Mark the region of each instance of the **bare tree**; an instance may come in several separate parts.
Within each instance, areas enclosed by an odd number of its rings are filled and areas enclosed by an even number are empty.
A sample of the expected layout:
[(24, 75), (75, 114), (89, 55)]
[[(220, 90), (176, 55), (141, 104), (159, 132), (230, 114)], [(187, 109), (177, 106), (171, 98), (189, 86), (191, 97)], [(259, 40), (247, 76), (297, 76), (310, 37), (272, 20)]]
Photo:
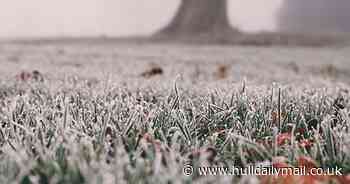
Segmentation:
[[(154, 39), (166, 40), (186, 41), (202, 43), (215, 43), (232, 44), (255, 45), (272, 45), (276, 44), (285, 45), (325, 45), (337, 42), (339, 42), (329, 37), (322, 37), (310, 35), (282, 33), (264, 32), (252, 34), (241, 32), (236, 28), (230, 25), (228, 17), (228, 0), (182, 0), (177, 12), (168, 25), (161, 29), (151, 38)], [(285, 0), (288, 1), (296, 1), (300, 2), (302, 1), (308, 4), (305, 0)], [(306, 0), (309, 1), (328, 1), (326, 0)], [(350, 1), (348, 0), (333, 0), (336, 1)]]
[(237, 29), (230, 26), (229, 21), (227, 15), (227, 0), (182, 0), (179, 8), (175, 16), (170, 23), (158, 32), (157, 35), (177, 36), (200, 35), (219, 35), (236, 34), (240, 32)]

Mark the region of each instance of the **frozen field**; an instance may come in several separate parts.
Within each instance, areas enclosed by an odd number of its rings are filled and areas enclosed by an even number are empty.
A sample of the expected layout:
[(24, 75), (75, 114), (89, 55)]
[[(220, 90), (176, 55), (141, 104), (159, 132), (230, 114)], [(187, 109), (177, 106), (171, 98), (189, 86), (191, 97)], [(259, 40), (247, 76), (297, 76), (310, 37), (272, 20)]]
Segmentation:
[[(313, 48), (309, 47), (258, 47), (186, 45), (176, 44), (76, 43), (16, 44), (4, 43), (0, 45), (0, 121), (1, 125), (0, 144), (0, 183), (144, 183), (235, 183), (239, 181), (250, 183), (277, 183), (273, 177), (238, 177), (230, 175), (202, 176), (196, 168), (203, 165), (245, 167), (262, 163), (281, 163), (299, 167), (303, 160), (315, 167), (330, 168), (341, 167), (345, 175), (350, 172), (349, 92), (350, 88), (350, 47)], [(349, 177), (324, 176), (310, 180), (326, 183), (336, 182), (344, 184), (349, 182)], [(183, 167), (189, 161), (195, 170), (191, 176), (184, 176)], [(287, 180), (303, 184), (305, 177), (292, 177)], [(288, 183), (284, 179), (279, 178), (278, 183)]]
[[(327, 48), (267, 47), (211, 46), (151, 44), (94, 44), (70, 43), (49, 44), (0, 44), (0, 61), (2, 65), (0, 71), (2, 79), (11, 77), (22, 71), (38, 70), (47, 77), (53, 79), (76, 75), (85, 79), (100, 79), (110, 78), (112, 83), (130, 80), (129, 86), (135, 82), (148, 83), (139, 75), (155, 66), (161, 67), (164, 71), (163, 76), (151, 78), (152, 82), (156, 81), (161, 84), (168, 84), (173, 82), (176, 77), (180, 76), (184, 83), (193, 84), (222, 84), (242, 82), (245, 77), (248, 82), (260, 84), (268, 84), (275, 82), (286, 84), (316, 82), (324, 83), (328, 81), (349, 83), (350, 69), (350, 48), (333, 47)], [(224, 80), (218, 80), (216, 74), (220, 67), (226, 67)]]

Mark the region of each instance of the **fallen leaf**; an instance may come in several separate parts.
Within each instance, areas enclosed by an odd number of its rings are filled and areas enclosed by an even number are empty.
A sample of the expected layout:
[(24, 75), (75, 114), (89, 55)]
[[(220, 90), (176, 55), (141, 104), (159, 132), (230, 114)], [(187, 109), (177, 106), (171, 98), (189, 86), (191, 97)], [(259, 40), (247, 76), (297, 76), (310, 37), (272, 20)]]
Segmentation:
[(44, 77), (43, 74), (41, 74), (38, 70), (34, 70), (32, 73), (32, 78), (33, 80), (43, 82), (44, 81)]
[(163, 73), (163, 69), (160, 67), (155, 66), (150, 69), (146, 71), (141, 74), (142, 77), (148, 78), (158, 75), (162, 75)]
[(219, 65), (215, 74), (215, 76), (219, 79), (224, 79), (228, 77), (228, 75), (230, 67), (231, 66), (227, 65), (221, 64), (223, 65)]
[(291, 133), (284, 133), (277, 135), (277, 145), (280, 146), (287, 144), (290, 142), (291, 142)]
[(299, 146), (307, 149), (311, 148), (313, 145), (313, 141), (308, 139), (304, 139), (300, 141), (299, 142)]
[(29, 80), (30, 80), (31, 76), (32, 78), (31, 73), (24, 71), (23, 70), (20, 74), (16, 75), (16, 78), (21, 81), (25, 82)]

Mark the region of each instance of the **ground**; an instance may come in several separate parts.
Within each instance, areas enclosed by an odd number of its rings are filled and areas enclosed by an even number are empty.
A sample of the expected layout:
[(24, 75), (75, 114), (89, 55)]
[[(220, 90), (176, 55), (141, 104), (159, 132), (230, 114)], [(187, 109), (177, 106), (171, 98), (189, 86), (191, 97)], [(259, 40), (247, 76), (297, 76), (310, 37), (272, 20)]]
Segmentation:
[[(1, 125), (0, 146), (0, 183), (141, 183), (191, 183), (227, 183), (240, 181), (250, 183), (273, 183), (275, 178), (234, 176), (201, 176), (198, 166), (205, 165), (228, 167), (233, 165), (243, 167), (265, 163), (299, 166), (303, 159), (317, 167), (328, 168), (342, 167), (344, 174), (350, 173), (349, 93), (350, 73), (350, 47), (264, 47), (151, 43), (35, 42), (17, 43), (0, 43), (0, 121)], [(325, 176), (319, 180), (328, 183), (332, 181), (347, 183), (346, 177)], [(194, 173), (189, 177), (183, 173), (183, 166), (189, 163), (194, 167)], [(293, 177), (288, 180), (302, 183), (303, 177)]]

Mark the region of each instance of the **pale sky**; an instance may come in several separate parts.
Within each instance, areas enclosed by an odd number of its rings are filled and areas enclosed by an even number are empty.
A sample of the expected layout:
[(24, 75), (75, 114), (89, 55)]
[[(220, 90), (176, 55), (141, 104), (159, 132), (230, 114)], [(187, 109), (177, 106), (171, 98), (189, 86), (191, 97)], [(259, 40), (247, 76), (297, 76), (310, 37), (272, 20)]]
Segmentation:
[[(171, 19), (179, 4), (180, 0), (29, 0), (1, 0), (0, 13), (0, 37), (19, 37), (64, 36), (96, 36), (101, 35), (118, 36), (133, 35), (137, 34), (142, 35), (149, 34), (161, 27)], [(270, 30), (274, 28), (274, 16), (278, 7), (282, 0), (230, 0), (229, 14), (231, 23), (239, 27), (244, 30), (252, 31), (263, 30)]]

